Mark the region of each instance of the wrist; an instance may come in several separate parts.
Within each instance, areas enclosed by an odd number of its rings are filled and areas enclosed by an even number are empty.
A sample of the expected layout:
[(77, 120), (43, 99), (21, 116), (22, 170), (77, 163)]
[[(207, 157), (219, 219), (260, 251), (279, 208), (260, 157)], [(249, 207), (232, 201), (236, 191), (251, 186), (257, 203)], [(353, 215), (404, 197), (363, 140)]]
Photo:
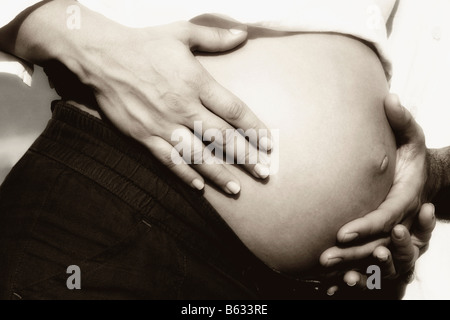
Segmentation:
[[(119, 38), (126, 39), (125, 31), (130, 29), (116, 23), (97, 13), (90, 10), (73, 0), (60, 0), (45, 3), (41, 2), (23, 12), (7, 26), (0, 30), (0, 49), (34, 64), (44, 66), (50, 62), (57, 61), (63, 64), (84, 83), (89, 85), (92, 78), (101, 71), (104, 63), (103, 59), (110, 50), (114, 50)], [(72, 14), (77, 14), (79, 19), (79, 25), (69, 25), (73, 18)], [(72, 5), (76, 11), (68, 10)]]
[(60, 51), (63, 45), (65, 21), (67, 8), (72, 5), (76, 5), (77, 1), (67, 0), (59, 1), (39, 2), (23, 11), (11, 22), (1, 30), (1, 49), (13, 55), (35, 64), (42, 64), (47, 61), (55, 58), (56, 53)]
[(67, 36), (64, 39), (64, 45), (58, 51), (54, 53), (55, 59), (60, 61), (72, 72), (77, 75), (80, 81), (86, 85), (96, 88), (99, 81), (102, 81), (104, 71), (115, 66), (111, 56), (114, 51), (116, 51), (121, 42), (129, 38), (128, 29), (101, 16), (98, 18), (92, 17), (83, 20), (84, 23), (82, 29), (69, 31)]
[(442, 148), (437, 150), (440, 165), (441, 169), (441, 188), (445, 188), (450, 186), (450, 147), (445, 147), (447, 148)]
[(111, 61), (111, 53), (117, 50), (119, 43), (130, 37), (130, 29), (111, 20), (78, 4), (77, 5), (80, 9), (80, 24), (79, 28), (69, 28), (65, 25), (59, 36), (60, 41), (59, 45), (52, 46), (49, 56), (51, 60), (57, 60), (63, 64), (78, 77), (81, 82), (94, 88), (96, 87), (97, 82), (102, 80), (102, 72), (108, 68), (113, 67), (114, 61)]
[(427, 185), (428, 200), (430, 200), (442, 189), (450, 186), (450, 147), (445, 148), (437, 149), (427, 149), (428, 172)]

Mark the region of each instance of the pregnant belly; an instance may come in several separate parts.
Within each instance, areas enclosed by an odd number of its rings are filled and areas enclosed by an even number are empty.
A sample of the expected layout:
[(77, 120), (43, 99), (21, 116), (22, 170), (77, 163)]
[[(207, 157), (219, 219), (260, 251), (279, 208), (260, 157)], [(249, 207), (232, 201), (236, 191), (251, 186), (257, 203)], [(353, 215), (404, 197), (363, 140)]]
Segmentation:
[(228, 197), (208, 184), (205, 190), (205, 196), (248, 248), (270, 267), (287, 272), (305, 272), (317, 265), (321, 252), (335, 243), (336, 233), (342, 225), (375, 209), (385, 198), (392, 184), (395, 162), (395, 141), (384, 112), (383, 104), (388, 88), (382, 67), (375, 53), (364, 43), (346, 36), (327, 34), (298, 34), (287, 36), (273, 36), (268, 37), (254, 37), (241, 48), (230, 53), (219, 55), (197, 56), (200, 61), (216, 80), (243, 100), (268, 127), (279, 132), (278, 147), (279, 171), (272, 175), (267, 183), (261, 183), (231, 164), (228, 168), (240, 179), (242, 190), (238, 198)]

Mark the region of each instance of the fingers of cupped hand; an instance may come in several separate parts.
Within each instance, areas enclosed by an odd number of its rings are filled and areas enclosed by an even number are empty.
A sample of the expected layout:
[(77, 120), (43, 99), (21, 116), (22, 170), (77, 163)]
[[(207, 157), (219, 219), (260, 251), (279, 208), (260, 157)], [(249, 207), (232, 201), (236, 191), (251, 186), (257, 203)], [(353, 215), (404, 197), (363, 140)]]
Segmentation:
[(391, 214), (392, 210), (378, 209), (361, 218), (354, 220), (350, 222), (344, 226), (338, 231), (337, 238), (339, 242), (344, 243), (348, 243), (356, 239), (363, 239), (363, 238), (389, 232), (395, 224), (401, 220), (402, 216), (397, 219)]
[(354, 287), (356, 288), (363, 289), (367, 288), (367, 275), (361, 273), (354, 270), (346, 272), (343, 278), (344, 282), (350, 287)]
[(418, 203), (416, 204), (416, 198), (412, 199), (411, 198), (410, 194), (415, 194), (416, 190), (409, 190), (411, 186), (400, 183), (394, 184), (387, 198), (379, 207), (379, 208), (363, 217), (352, 221), (345, 225), (338, 231), (337, 240), (343, 243), (348, 243), (358, 238), (359, 239), (370, 236), (376, 236), (382, 233), (388, 234), (395, 226), (409, 216), (415, 215), (417, 212)]
[[(360, 290), (365, 290), (367, 287), (367, 275), (361, 273), (355, 270), (351, 270), (346, 272), (343, 277), (342, 280), (347, 286), (353, 289)], [(340, 285), (333, 285), (328, 288), (327, 293), (328, 296), (333, 296), (341, 289)]]
[(320, 257), (320, 262), (323, 266), (328, 267), (332, 267), (344, 262), (347, 262), (364, 259), (370, 256), (378, 246), (387, 246), (390, 241), (390, 237), (385, 237), (363, 244), (346, 248), (337, 247), (337, 246), (331, 248), (325, 251)]
[(427, 203), (422, 205), (421, 209), (418, 216), (413, 228), (412, 235), (413, 242), (421, 249), (428, 244), (429, 240), (431, 239), (432, 233), (436, 225), (435, 213), (435, 209), (434, 205), (430, 203)]
[(383, 246), (379, 246), (374, 250), (373, 255), (378, 266), (380, 267), (382, 276), (383, 278), (392, 279), (396, 277), (397, 273), (393, 259), (390, 251), (387, 247)]

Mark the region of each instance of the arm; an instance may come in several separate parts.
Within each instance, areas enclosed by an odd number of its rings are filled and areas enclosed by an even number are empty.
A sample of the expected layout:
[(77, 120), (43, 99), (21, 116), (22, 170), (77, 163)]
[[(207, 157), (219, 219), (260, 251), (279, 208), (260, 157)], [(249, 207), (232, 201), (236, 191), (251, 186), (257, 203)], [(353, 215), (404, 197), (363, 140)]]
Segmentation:
[(338, 234), (338, 239), (342, 242), (350, 242), (357, 239), (362, 239), (369, 236), (376, 236), (382, 233), (389, 233), (397, 223), (403, 223), (409, 227), (423, 203), (433, 200), (437, 193), (450, 185), (450, 147), (439, 149), (427, 149), (423, 132), (410, 113), (401, 105), (396, 96), (391, 95), (386, 102), (386, 112), (399, 144), (397, 165), (394, 183), (388, 196), (378, 209), (362, 218), (351, 222), (341, 228)]
[[(436, 225), (435, 212), (435, 207), (431, 204), (424, 204), (414, 222), (413, 227), (410, 232), (404, 225), (397, 225), (392, 231), (390, 235), (391, 243), (389, 247), (379, 246), (373, 252), (372, 256), (366, 259), (367, 263), (355, 262), (350, 263), (351, 270), (343, 273), (343, 276), (339, 277), (335, 280), (336, 284), (331, 286), (328, 290), (328, 295), (332, 296), (337, 292), (343, 291), (350, 297), (359, 297), (364, 292), (368, 294), (368, 298), (374, 298), (379, 297), (385, 299), (388, 297), (395, 299), (399, 299), (403, 297), (407, 286), (412, 280), (414, 274), (415, 262), (421, 255), (427, 251), (432, 234)], [(382, 293), (368, 291), (367, 283), (368, 277), (366, 270), (369, 265), (376, 265), (380, 267), (382, 278), (381, 285)], [(364, 266), (357, 269), (356, 264)]]
[[(231, 125), (245, 130), (249, 128), (266, 129), (245, 104), (217, 83), (196, 60), (192, 53), (194, 49), (213, 52), (230, 50), (243, 42), (247, 34), (245, 30), (229, 30), (196, 26), (185, 21), (164, 26), (141, 29), (127, 28), (83, 7), (75, 1), (63, 0), (59, 1), (41, 2), (25, 11), (9, 24), (0, 30), (0, 50), (10, 53), (27, 61), (44, 66), (54, 61), (59, 61), (78, 77), (81, 82), (92, 89), (99, 106), (104, 115), (125, 134), (130, 136), (142, 143), (159, 159), (170, 167), (180, 178), (193, 187), (203, 190), (204, 182), (202, 176), (209, 178), (227, 193), (238, 193), (240, 189), (239, 182), (224, 166), (197, 165), (196, 171), (185, 163), (174, 165), (172, 159), (173, 143), (171, 137), (173, 130), (182, 129), (195, 140), (191, 131), (194, 126), (193, 119), (200, 120), (214, 128), (231, 129)], [(67, 9), (73, 6), (79, 7), (80, 28), (70, 28), (67, 23), (69, 17)], [(246, 165), (246, 169), (257, 178), (265, 178), (259, 165)], [(270, 138), (260, 139), (260, 147), (271, 148)], [(208, 125), (203, 125), (203, 130), (209, 130)]]
[(437, 207), (436, 214), (438, 219), (448, 220), (450, 217), (448, 208), (450, 208), (450, 201), (449, 203), (450, 195), (450, 146), (445, 148), (437, 149), (428, 149), (428, 160), (430, 173), (430, 177), (427, 182), (427, 189), (432, 191), (428, 198), (432, 198)]

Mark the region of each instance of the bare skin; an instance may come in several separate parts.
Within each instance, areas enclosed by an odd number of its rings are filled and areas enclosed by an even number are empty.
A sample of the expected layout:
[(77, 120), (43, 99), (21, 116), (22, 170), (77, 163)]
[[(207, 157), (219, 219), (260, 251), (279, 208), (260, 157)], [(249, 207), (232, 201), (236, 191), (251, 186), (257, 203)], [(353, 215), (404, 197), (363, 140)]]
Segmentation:
[[(320, 253), (335, 243), (335, 235), (342, 225), (375, 209), (384, 199), (392, 185), (395, 162), (395, 140), (384, 112), (383, 102), (387, 92), (387, 85), (382, 67), (374, 52), (360, 41), (343, 36), (319, 34), (298, 34), (287, 36), (255, 37), (238, 50), (225, 55), (203, 56), (197, 58), (216, 79), (253, 107), (253, 111), (271, 128), (280, 129), (279, 154), (279, 172), (271, 176), (269, 183), (261, 184), (235, 167), (231, 167), (230, 171), (239, 178), (243, 190), (238, 198), (225, 197), (217, 190), (208, 186), (205, 190), (205, 196), (214, 206), (247, 246), (261, 259), (271, 267), (286, 271), (304, 271), (316, 265)], [(252, 38), (251, 28), (248, 35)]]

